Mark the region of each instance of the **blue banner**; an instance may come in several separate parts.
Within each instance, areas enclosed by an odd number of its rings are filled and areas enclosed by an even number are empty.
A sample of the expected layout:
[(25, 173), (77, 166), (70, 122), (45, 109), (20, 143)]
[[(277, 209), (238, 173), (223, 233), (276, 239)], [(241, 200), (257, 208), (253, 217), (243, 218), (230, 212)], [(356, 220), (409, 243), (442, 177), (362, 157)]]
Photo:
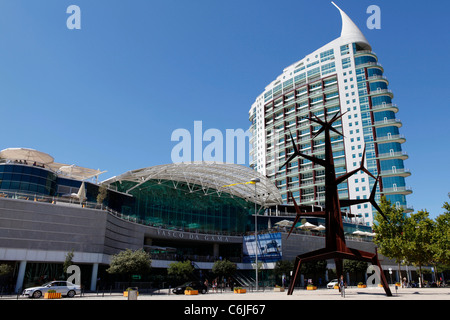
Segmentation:
[(281, 243), (281, 233), (267, 233), (265, 234), (258, 235), (258, 244), (259, 245), (255, 246), (255, 236), (253, 235), (244, 237), (243, 248), (243, 263), (250, 263), (255, 261), (255, 251), (258, 255), (258, 261), (265, 262), (275, 262), (281, 260), (282, 256)]

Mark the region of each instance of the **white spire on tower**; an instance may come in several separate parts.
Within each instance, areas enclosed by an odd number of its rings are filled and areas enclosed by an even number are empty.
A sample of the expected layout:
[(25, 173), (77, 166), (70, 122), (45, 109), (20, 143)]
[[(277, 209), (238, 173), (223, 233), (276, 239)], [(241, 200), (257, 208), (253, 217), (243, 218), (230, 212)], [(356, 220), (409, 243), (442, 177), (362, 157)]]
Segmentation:
[(331, 2), (340, 12), (342, 21), (342, 25), (341, 38), (346, 41), (344, 42), (352, 43), (354, 42), (363, 43), (367, 44), (370, 48), (370, 44), (361, 31), (356, 25), (342, 9), (340, 9), (333, 1)]

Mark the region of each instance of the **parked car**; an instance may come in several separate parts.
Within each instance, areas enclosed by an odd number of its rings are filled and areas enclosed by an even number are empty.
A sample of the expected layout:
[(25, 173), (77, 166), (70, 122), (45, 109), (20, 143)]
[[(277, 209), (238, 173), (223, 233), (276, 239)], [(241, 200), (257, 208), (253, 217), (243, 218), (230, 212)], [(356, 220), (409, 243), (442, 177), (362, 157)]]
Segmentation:
[(61, 293), (62, 296), (66, 296), (72, 298), (77, 294), (81, 294), (81, 289), (79, 285), (76, 285), (70, 282), (64, 281), (51, 281), (41, 286), (26, 288), (22, 294), (27, 296), (30, 298), (39, 298), (45, 294), (49, 290), (55, 290), (57, 293)]
[(329, 289), (333, 289), (335, 285), (338, 285), (339, 281), (338, 283), (338, 279), (334, 279), (332, 280), (327, 284), (327, 288)]
[(183, 294), (187, 287), (191, 287), (192, 289), (200, 291), (199, 292), (199, 293), (206, 294), (208, 290), (207, 286), (200, 282), (194, 281), (190, 281), (192, 282), (187, 282), (182, 285), (178, 286), (171, 291), (175, 294)]

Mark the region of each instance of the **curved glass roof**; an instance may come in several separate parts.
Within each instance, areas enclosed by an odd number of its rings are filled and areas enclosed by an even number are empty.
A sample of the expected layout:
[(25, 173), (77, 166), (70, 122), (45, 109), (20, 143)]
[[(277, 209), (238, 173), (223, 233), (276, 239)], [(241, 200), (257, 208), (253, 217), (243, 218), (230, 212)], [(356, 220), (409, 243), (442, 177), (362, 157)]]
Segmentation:
[[(264, 206), (270, 206), (278, 204), (282, 204), (281, 194), (275, 185), (266, 177), (248, 167), (241, 165), (225, 163), (209, 162), (192, 162), (186, 163), (166, 164), (129, 171), (118, 176), (113, 177), (102, 182), (104, 184), (111, 184), (115, 182), (126, 181), (138, 182), (135, 185), (126, 191), (127, 193), (150, 180), (169, 180), (173, 182), (173, 187), (177, 188), (177, 182), (181, 182), (185, 183), (189, 186), (190, 192), (202, 192), (207, 195), (213, 193), (219, 195), (224, 192)], [(255, 178), (259, 178), (260, 182), (256, 183), (256, 200), (255, 197), (255, 184), (249, 182)]]

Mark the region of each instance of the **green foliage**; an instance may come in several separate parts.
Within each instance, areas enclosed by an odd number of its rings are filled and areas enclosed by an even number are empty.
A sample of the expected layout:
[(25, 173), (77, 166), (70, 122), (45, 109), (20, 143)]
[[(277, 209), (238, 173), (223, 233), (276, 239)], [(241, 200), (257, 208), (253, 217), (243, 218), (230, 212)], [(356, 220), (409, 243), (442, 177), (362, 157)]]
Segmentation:
[(105, 199), (107, 198), (107, 190), (106, 186), (102, 185), (100, 185), (98, 190), (97, 201), (98, 204), (102, 204)]
[(367, 270), (368, 264), (367, 262), (354, 260), (344, 260), (343, 267), (343, 271), (346, 272), (352, 273), (364, 272)]
[(277, 261), (275, 265), (274, 272), (275, 275), (280, 277), (284, 274), (287, 276), (289, 276), (294, 267), (294, 265), (293, 261), (287, 260), (279, 260), (281, 261)]
[(380, 203), (380, 208), (387, 217), (390, 222), (386, 222), (377, 212), (375, 218), (374, 231), (376, 235), (373, 242), (380, 248), (380, 253), (391, 259), (395, 259), (397, 263), (404, 261), (409, 264), (413, 264), (419, 267), (420, 271), (422, 266), (429, 265), (450, 266), (450, 205), (446, 202), (443, 207), (446, 211), (434, 220), (429, 217), (429, 213), (425, 210), (419, 211), (408, 216), (398, 209), (391, 205), (383, 196)]
[(309, 275), (324, 274), (327, 268), (327, 261), (325, 260), (320, 260), (318, 261), (314, 261), (310, 262), (302, 263), (300, 270), (301, 274)]
[(237, 268), (235, 263), (233, 263), (225, 259), (226, 260), (221, 260), (215, 261), (212, 270), (213, 273), (219, 276), (230, 276), (234, 274)]
[(5, 264), (0, 264), (0, 276), (9, 274), (13, 272), (13, 269), (11, 265)]
[(434, 224), (433, 220), (429, 218), (429, 213), (426, 211), (419, 211), (416, 213), (412, 213), (405, 224), (404, 233), (405, 239), (404, 254), (407, 260), (408, 261), (418, 266), (420, 271), (422, 266), (430, 264), (433, 258), (433, 245), (432, 240), (434, 229)]
[(404, 234), (403, 232), (406, 224), (406, 216), (403, 212), (403, 210), (394, 206), (382, 195), (380, 204), (380, 208), (388, 220), (387, 222), (377, 211), (375, 218), (374, 231), (376, 234), (373, 241), (379, 248), (381, 254), (394, 260), (399, 264), (404, 258), (404, 252), (406, 244)]
[(112, 274), (126, 274), (124, 275), (143, 274), (148, 273), (151, 269), (151, 260), (149, 254), (142, 250), (138, 250), (134, 251), (130, 249), (126, 249), (128, 250), (123, 251), (116, 255), (112, 256), (110, 266), (106, 271)]
[(64, 273), (67, 273), (67, 268), (71, 266), (72, 265), (72, 261), (74, 256), (74, 254), (73, 250), (66, 254), (65, 260), (63, 264), (63, 267)]
[(168, 274), (175, 277), (176, 279), (185, 281), (189, 279), (190, 275), (194, 272), (194, 268), (191, 263), (191, 261), (187, 260), (188, 261), (183, 261), (172, 263), (169, 266), (168, 271), (167, 269)]
[(433, 260), (437, 263), (444, 265), (450, 266), (450, 204), (446, 201), (443, 207), (446, 211), (442, 214), (436, 217), (435, 227), (435, 231), (433, 234), (433, 247), (434, 255)]

